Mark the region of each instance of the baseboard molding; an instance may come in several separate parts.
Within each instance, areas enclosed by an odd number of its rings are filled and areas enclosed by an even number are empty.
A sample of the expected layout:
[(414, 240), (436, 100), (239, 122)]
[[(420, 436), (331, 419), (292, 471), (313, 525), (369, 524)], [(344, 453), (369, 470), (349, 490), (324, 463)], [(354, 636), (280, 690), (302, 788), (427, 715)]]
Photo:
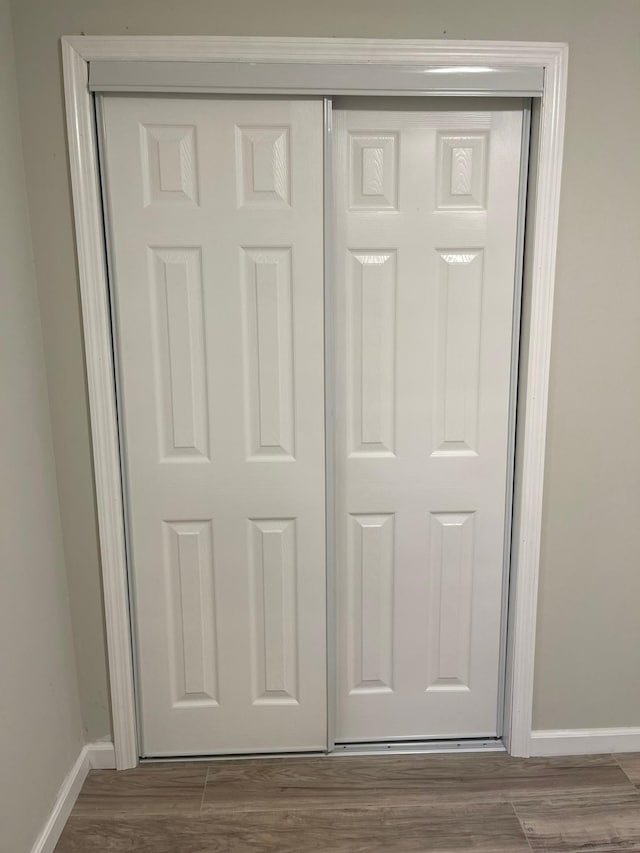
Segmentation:
[(115, 753), (113, 743), (95, 742), (84, 746), (70, 771), (67, 775), (59, 791), (53, 808), (32, 848), (30, 853), (53, 853), (56, 845), (90, 769), (106, 769), (115, 768)]
[(115, 769), (116, 767), (114, 744), (111, 742), (98, 741), (85, 745), (84, 749), (89, 759), (90, 769)]
[(530, 745), (530, 756), (573, 755), (640, 751), (640, 728), (636, 727), (616, 728), (555, 730), (539, 730), (531, 732)]

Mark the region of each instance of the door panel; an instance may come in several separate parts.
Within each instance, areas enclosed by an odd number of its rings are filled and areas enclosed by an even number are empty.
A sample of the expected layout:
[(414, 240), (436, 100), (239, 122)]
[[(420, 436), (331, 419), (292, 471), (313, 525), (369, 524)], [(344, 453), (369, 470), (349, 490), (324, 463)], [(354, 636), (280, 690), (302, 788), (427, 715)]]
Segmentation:
[(513, 305), (522, 114), (521, 110), (457, 112), (439, 105), (431, 111), (334, 110), (334, 207), (336, 242), (336, 391), (337, 741), (351, 741), (496, 735), (500, 652)]
[(105, 97), (103, 141), (124, 448), (139, 710), (144, 755), (322, 749), (326, 744), (323, 302), (323, 125), (321, 101)]

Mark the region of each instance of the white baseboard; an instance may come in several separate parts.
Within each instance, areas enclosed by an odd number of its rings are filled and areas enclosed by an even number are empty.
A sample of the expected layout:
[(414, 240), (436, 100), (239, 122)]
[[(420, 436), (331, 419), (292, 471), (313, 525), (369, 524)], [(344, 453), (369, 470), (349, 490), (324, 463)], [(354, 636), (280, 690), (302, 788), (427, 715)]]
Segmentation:
[(92, 769), (104, 769), (115, 768), (115, 753), (113, 743), (101, 742), (95, 742), (84, 746), (70, 771), (67, 775), (59, 791), (53, 808), (32, 848), (30, 853), (53, 853), (56, 845), (77, 798), (88, 773)]
[(554, 730), (539, 730), (531, 732), (530, 745), (530, 756), (574, 755), (640, 751), (640, 727), (626, 727), (620, 728)]
[(84, 746), (89, 759), (90, 769), (116, 769), (114, 744), (110, 742), (97, 741)]

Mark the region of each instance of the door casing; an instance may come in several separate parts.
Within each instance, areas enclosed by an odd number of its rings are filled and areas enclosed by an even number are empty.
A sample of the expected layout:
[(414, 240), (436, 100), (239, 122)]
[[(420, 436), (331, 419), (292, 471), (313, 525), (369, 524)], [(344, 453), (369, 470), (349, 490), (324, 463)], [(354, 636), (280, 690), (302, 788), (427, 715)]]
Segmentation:
[[(62, 50), (70, 164), (81, 297), (101, 555), (116, 764), (119, 770), (137, 765), (138, 755), (124, 515), (108, 284), (94, 98), (89, 88), (89, 66), (92, 61), (193, 62), (217, 61), (289, 64), (295, 77), (295, 64), (317, 63), (318, 70), (352, 64), (354, 85), (351, 94), (373, 94), (362, 75), (363, 66), (388, 66), (465, 71), (516, 68), (543, 69), (543, 82), (539, 97), (539, 120), (534, 167), (535, 210), (528, 227), (529, 276), (525, 281), (528, 292), (527, 331), (522, 352), (511, 552), (511, 577), (503, 742), (510, 755), (529, 756), (531, 743), (534, 660), (553, 297), (566, 95), (568, 48), (565, 44), (506, 42), (472, 42), (342, 39), (197, 37), (95, 37), (71, 36), (62, 38)], [(456, 90), (455, 95), (513, 95), (499, 86), (479, 92), (469, 72), (469, 87)], [(453, 94), (437, 86), (437, 73), (425, 95)], [(323, 94), (309, 82), (296, 86), (296, 91)], [(241, 79), (235, 89), (232, 81), (223, 91), (248, 93)]]

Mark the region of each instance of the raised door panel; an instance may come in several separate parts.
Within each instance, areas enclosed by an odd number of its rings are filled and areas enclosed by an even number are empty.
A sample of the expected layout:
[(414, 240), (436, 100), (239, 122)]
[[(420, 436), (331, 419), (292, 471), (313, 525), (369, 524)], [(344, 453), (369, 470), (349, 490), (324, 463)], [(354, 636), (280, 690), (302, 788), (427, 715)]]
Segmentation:
[(351, 516), (349, 527), (350, 544), (349, 563), (349, 631), (350, 693), (384, 692), (392, 690), (393, 676), (393, 628), (394, 522), (393, 515), (371, 515)]
[(436, 397), (432, 405), (434, 420), (433, 434), (435, 438), (433, 455), (456, 454), (476, 455), (477, 443), (482, 309), (483, 251), (449, 251), (439, 252), (439, 311), (437, 331), (436, 384)]
[(486, 203), (488, 134), (486, 132), (473, 134), (459, 134), (453, 135), (440, 132), (438, 136), (438, 208), (453, 210), (476, 210), (485, 209)]
[(354, 133), (349, 136), (351, 152), (351, 167), (349, 179), (349, 187), (351, 195), (350, 204), (351, 209), (376, 210), (394, 210), (397, 206), (398, 181), (397, 176), (398, 135), (394, 133), (382, 133), (378, 135), (363, 133)]
[(209, 432), (205, 353), (201, 254), (199, 249), (172, 248), (150, 248), (153, 286), (155, 293), (152, 307), (159, 392), (159, 417), (161, 456), (166, 459), (196, 459), (207, 460), (209, 455)]
[(188, 707), (192, 703), (218, 705), (218, 641), (216, 627), (215, 566), (211, 520), (191, 522), (165, 522), (164, 526), (167, 581), (167, 596), (169, 631), (172, 642), (172, 674), (174, 706)]
[(429, 633), (427, 690), (469, 690), (471, 626), (474, 558), (474, 513), (445, 513), (431, 513), (430, 528), (431, 545), (429, 554), (430, 576), (428, 626)]
[(253, 594), (252, 629), (254, 652), (253, 662), (254, 678), (254, 704), (298, 704), (298, 633), (296, 607), (298, 568), (297, 564), (295, 519), (254, 519), (251, 523), (252, 578)]
[(241, 206), (254, 206), (285, 207), (290, 205), (290, 127), (280, 127), (258, 126), (258, 127), (237, 127), (238, 176), (239, 198)]
[(142, 124), (140, 128), (142, 140), (142, 169), (145, 205), (170, 203), (187, 204), (198, 204), (198, 180), (196, 142), (196, 129), (194, 125), (152, 125)]
[(250, 458), (294, 460), (294, 441), (293, 337), (292, 322), (292, 271), (291, 248), (264, 248), (244, 248), (245, 354), (249, 397), (248, 454)]
[(351, 455), (393, 455), (395, 426), (395, 316), (396, 260), (394, 252), (359, 252), (352, 252), (347, 308), (349, 329), (347, 374), (351, 444)]

